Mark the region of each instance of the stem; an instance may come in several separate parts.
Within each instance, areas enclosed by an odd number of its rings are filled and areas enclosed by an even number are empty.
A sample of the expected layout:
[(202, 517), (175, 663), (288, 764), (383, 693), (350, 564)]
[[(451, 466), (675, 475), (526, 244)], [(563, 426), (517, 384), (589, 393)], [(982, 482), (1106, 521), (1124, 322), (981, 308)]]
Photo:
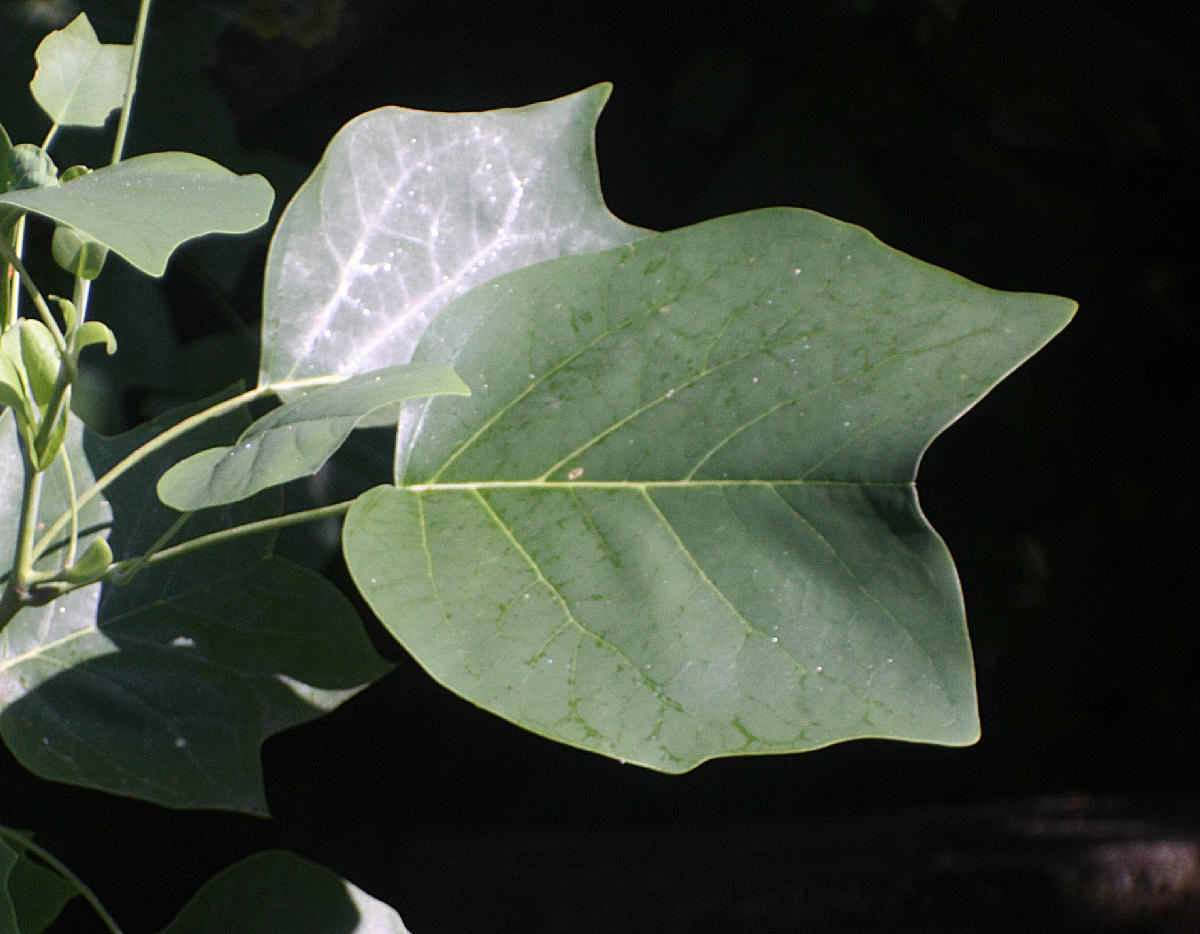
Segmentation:
[(16, 590), (19, 598), (28, 588), (34, 561), (34, 533), (36, 528), (38, 508), (40, 504), (43, 476), (34, 466), (32, 460), (32, 452), (23, 452), (24, 468), (21, 508), (13, 557), (12, 574), (8, 586)]
[(127, 574), (135, 573), (145, 567), (154, 565), (239, 538), (281, 529), (346, 513), (356, 500), (348, 500), (341, 502), (262, 520), (199, 536), (153, 554), (114, 563), (107, 578), (119, 583), (125, 582)]
[(75, 483), (67, 449), (65, 444), (59, 452), (64, 466), (66, 484), (69, 498), (70, 520), (70, 537), (66, 556), (63, 567), (68, 568), (74, 565), (77, 553), (79, 533), (78, 518), (78, 506)]
[(123, 934), (122, 930), (90, 888), (61, 861), (42, 847), (21, 835), (5, 827), (0, 827), (0, 837), (6, 838), (15, 845), (18, 850), (31, 852), (63, 878), (70, 882), (113, 934)]
[(151, 4), (151, 0), (141, 0), (133, 42), (132, 54), (124, 101), (121, 110), (112, 155), (111, 163), (115, 165), (121, 161), (131, 113), (132, 105), (136, 89), (137, 79)]
[(0, 237), (0, 258), (13, 267), (21, 283), (33, 301), (39, 313), (50, 332), (60, 353), (66, 348), (65, 340), (56, 320), (40, 291), (30, 277), (15, 249), (5, 237)]
[[(153, 438), (121, 460), (80, 495), (77, 507), (81, 507), (100, 493), (103, 488), (110, 484), (135, 465), (160, 448), (205, 422), (218, 417), (256, 400), (270, 391), (270, 387), (257, 387), (209, 408), (181, 421)], [(46, 531), (35, 547), (35, 554), (41, 555), (69, 520), (69, 513), (63, 513)]]
[(119, 585), (127, 584), (142, 570), (148, 565), (154, 556), (164, 550), (166, 545), (182, 528), (195, 513), (189, 511), (179, 515), (166, 532), (162, 534), (144, 554), (136, 558), (114, 564), (108, 575), (113, 582)]
[[(181, 421), (145, 443), (121, 460), (80, 494), (77, 505), (79, 509), (98, 495), (102, 490), (151, 454), (204, 423), (282, 389), (304, 389), (327, 385), (341, 381), (343, 377), (317, 377), (260, 386), (219, 403)], [(34, 547), (34, 557), (42, 555), (69, 521), (69, 514), (64, 511), (45, 532)]]

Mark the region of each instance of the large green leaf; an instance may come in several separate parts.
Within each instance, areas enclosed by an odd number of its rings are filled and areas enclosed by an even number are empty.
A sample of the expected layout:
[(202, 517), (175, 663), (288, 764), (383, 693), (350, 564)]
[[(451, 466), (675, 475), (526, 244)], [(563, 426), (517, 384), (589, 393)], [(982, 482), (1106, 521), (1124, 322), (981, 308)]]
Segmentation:
[(373, 412), (411, 398), (443, 394), (467, 395), (469, 390), (448, 366), (436, 364), (404, 364), (364, 374), (313, 390), (263, 416), (245, 430), (234, 445), (202, 451), (173, 466), (159, 479), (158, 492), (163, 502), (184, 512), (239, 501), (264, 489), (315, 473), (339, 449), (356, 425)]
[(212, 934), (221, 930), (247, 934), (410, 934), (396, 911), (326, 869), (285, 851), (271, 851), (253, 855), (219, 874), (203, 886), (162, 934)]
[(191, 153), (167, 152), (136, 156), (63, 184), (0, 194), (0, 204), (6, 203), (82, 230), (149, 275), (162, 276), (172, 251), (187, 240), (212, 233), (245, 233), (260, 226), (268, 220), (273, 197), (271, 185), (259, 175), (237, 175), (209, 160)]
[[(272, 537), (264, 534), (215, 546), (146, 570), (124, 586), (91, 585), (45, 606), (22, 609), (0, 633), (0, 733), (17, 758), (37, 775), (179, 807), (213, 807), (265, 813), (259, 746), (267, 736), (325, 713), (389, 669), (372, 649), (351, 605), (324, 578), (272, 555)], [(158, 475), (173, 461), (237, 433), (246, 420), (228, 418), (210, 423), (157, 452), (107, 489), (107, 501), (92, 499), (80, 515), (84, 539), (104, 534), (118, 560), (140, 555), (169, 528), (178, 515), (151, 494)], [(113, 440), (81, 433), (74, 422), (66, 443), (79, 491), (147, 438), (189, 413), (179, 412)], [(191, 518), (185, 532), (197, 535), (272, 516), (279, 510), (279, 496), (269, 493)], [(12, 554), (20, 484), (0, 486), (0, 554)], [(19, 477), (21, 469), (11, 414), (0, 415), (0, 476)], [(69, 502), (60, 463), (48, 470), (41, 519), (50, 522)], [(51, 550), (41, 567), (52, 567), (61, 555)]]
[(362, 372), (408, 361), (425, 326), (446, 302), (500, 273), (558, 256), (611, 247), (646, 235), (609, 214), (601, 196), (594, 151), (593, 129), (610, 87), (599, 85), (563, 98), (520, 108), (477, 113), (430, 113), (387, 106), (350, 121), (332, 140), (318, 167), (285, 210), (272, 242), (265, 276), (261, 383)]
[(605, 252), (556, 260), (488, 282), (444, 310), (422, 339), (415, 358), (450, 362), (472, 388), (472, 397), (426, 402), (399, 487), (377, 487), (358, 498), (344, 525), (344, 549), (355, 583), (387, 627), (439, 682), (486, 709), (557, 740), (662, 770), (680, 772), (716, 755), (807, 750), (861, 736), (965, 745), (979, 735), (972, 662), (958, 584), (949, 554), (920, 511), (914, 485), (917, 462), (930, 440), (1067, 323), (1075, 304), (1061, 298), (991, 291), (889, 249), (861, 229), (801, 210), (777, 209), (724, 218)]
[(38, 68), (30, 85), (34, 98), (55, 124), (94, 127), (103, 126), (109, 114), (123, 103), (132, 57), (132, 47), (128, 45), (101, 44), (86, 15), (81, 13), (66, 26), (47, 35), (38, 46), (36, 53)]

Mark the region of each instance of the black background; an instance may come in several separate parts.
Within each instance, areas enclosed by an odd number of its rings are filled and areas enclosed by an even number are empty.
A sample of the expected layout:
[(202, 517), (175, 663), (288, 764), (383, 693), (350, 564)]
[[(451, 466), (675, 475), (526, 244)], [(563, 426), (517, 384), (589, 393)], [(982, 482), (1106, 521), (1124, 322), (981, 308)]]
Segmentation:
[[(314, 50), (231, 23), (211, 58), (212, 75), (233, 103), (244, 143), (312, 166), (336, 129), (359, 112), (389, 102), (423, 109), (470, 110), (533, 103), (606, 79), (616, 86), (597, 131), (601, 173), (609, 207), (625, 221), (661, 230), (768, 204), (798, 204), (865, 226), (887, 243), (993, 287), (1065, 294), (1081, 304), (1070, 328), (934, 443), (920, 471), (921, 503), (957, 558), (976, 658), (984, 739), (968, 750), (861, 741), (802, 756), (718, 760), (682, 777), (667, 777), (552, 744), (499, 721), (438, 689), (411, 661), (328, 718), (269, 740), (264, 752), (273, 820), (181, 813), (38, 781), (0, 752), (4, 824), (26, 827), (92, 884), (129, 932), (158, 930), (206, 878), (249, 852), (280, 845), (329, 866), (397, 908), (415, 932), (584, 930), (614, 904), (628, 905), (620, 930), (796, 930), (910, 930), (837, 905), (816, 918), (777, 900), (791, 870), (870, 865), (885, 887), (896, 839), (962, 810), (1049, 799), (1087, 810), (1098, 801), (1121, 802), (1122, 814), (1184, 815), (1184, 839), (1197, 840), (1198, 648), (1190, 536), (1197, 519), (1193, 358), (1197, 351), (1197, 61), (1200, 19), (1194, 4), (836, 0), (694, 8), (654, 3), (442, 2), (348, 3), (336, 37)], [(62, 930), (84, 930), (87, 913), (74, 910)], [(183, 302), (177, 327), (186, 337), (195, 327)], [(188, 4), (161, 0), (162, 16), (178, 15)], [(241, 284), (251, 321), (254, 283)]]

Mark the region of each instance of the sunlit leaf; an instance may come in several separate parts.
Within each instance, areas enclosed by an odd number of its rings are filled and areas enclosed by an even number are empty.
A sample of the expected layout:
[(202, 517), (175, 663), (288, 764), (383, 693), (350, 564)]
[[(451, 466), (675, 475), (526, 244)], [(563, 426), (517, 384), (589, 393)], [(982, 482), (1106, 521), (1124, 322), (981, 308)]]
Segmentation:
[(174, 249), (190, 239), (212, 233), (245, 233), (266, 223), (274, 196), (270, 184), (259, 175), (237, 175), (209, 160), (191, 153), (167, 152), (136, 156), (63, 184), (0, 194), (0, 202), (42, 215), (81, 230), (149, 275), (161, 276)]
[(389, 630), (439, 682), (490, 711), (560, 741), (666, 771), (684, 771), (713, 756), (805, 750), (864, 736), (965, 745), (979, 735), (972, 662), (956, 575), (948, 551), (919, 510), (914, 483), (918, 459), (935, 436), (1066, 324), (1075, 305), (1062, 298), (992, 291), (893, 251), (862, 230), (809, 212), (781, 208), (724, 218), (605, 252), (556, 260), (488, 282), (443, 311), (422, 339), (415, 359), (450, 362), (473, 390), (471, 398), (426, 401), (400, 487), (378, 487), (359, 498), (344, 522), (344, 550), (355, 583)]
[(318, 167), (284, 212), (270, 249), (264, 291), (261, 384), (334, 374), (350, 375), (408, 361), (425, 326), (448, 301), (500, 273), (554, 257), (610, 247), (646, 235), (609, 214), (601, 196), (593, 142), (594, 125), (610, 87), (599, 85), (567, 97), (522, 108), (475, 113), (431, 113), (386, 106), (353, 119), (333, 138)]
[(110, 113), (123, 103), (132, 57), (132, 46), (100, 43), (86, 15), (81, 13), (66, 26), (47, 35), (35, 51), (38, 67), (30, 86), (34, 97), (53, 122), (62, 125), (102, 127)]

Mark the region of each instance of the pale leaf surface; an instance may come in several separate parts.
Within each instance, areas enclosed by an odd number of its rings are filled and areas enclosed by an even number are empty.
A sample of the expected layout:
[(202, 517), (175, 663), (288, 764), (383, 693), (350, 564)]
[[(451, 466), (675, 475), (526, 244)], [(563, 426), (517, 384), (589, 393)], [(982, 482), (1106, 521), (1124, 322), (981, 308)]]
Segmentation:
[(525, 107), (477, 113), (431, 113), (388, 106), (356, 117), (337, 133), (315, 171), (285, 210), (271, 245), (265, 280), (261, 385), (325, 375), (350, 375), (408, 361), (424, 328), (447, 302), (500, 273), (558, 256), (607, 248), (646, 235), (609, 214), (601, 196), (593, 142), (594, 126), (610, 88), (599, 85), (566, 97)]
[(100, 43), (86, 15), (81, 13), (66, 26), (47, 35), (36, 49), (37, 69), (30, 86), (34, 97), (52, 121), (60, 125), (94, 127), (102, 127), (110, 113), (123, 104), (133, 50), (130, 45)]

